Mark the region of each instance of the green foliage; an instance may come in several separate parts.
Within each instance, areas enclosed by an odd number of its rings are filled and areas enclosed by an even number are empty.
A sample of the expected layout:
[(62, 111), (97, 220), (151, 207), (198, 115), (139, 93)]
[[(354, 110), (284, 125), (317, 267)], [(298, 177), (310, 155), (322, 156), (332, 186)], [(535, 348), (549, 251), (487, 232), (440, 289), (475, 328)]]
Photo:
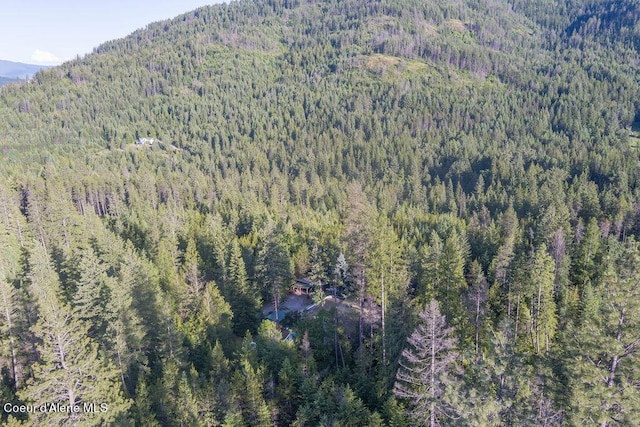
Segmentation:
[(263, 391), (263, 370), (252, 366), (249, 360), (241, 358), (238, 370), (235, 373), (232, 380), (231, 395), (231, 407), (229, 412), (236, 415), (237, 418), (243, 420), (241, 425), (265, 427), (271, 425), (269, 410), (262, 395)]
[(441, 314), (438, 302), (432, 299), (419, 314), (420, 322), (407, 340), (408, 345), (403, 351), (401, 360), (393, 390), (395, 396), (406, 401), (409, 409), (408, 414), (410, 419), (415, 423), (428, 423), (432, 427), (443, 422), (448, 419), (455, 419), (461, 409), (449, 399), (448, 389), (455, 383), (452, 377), (458, 357), (455, 349), (456, 341), (452, 336), (453, 330), (446, 325), (445, 316)]
[(95, 404), (99, 406), (102, 402), (108, 405), (108, 411), (75, 410), (71, 411), (37, 411), (32, 416), (40, 422), (50, 424), (73, 425), (90, 425), (113, 422), (128, 411), (131, 403), (123, 398), (118, 379), (117, 371), (113, 365), (99, 356), (95, 342), (88, 335), (88, 326), (73, 314), (72, 310), (59, 298), (60, 290), (58, 279), (47, 254), (42, 246), (35, 244), (29, 261), (30, 269), (30, 290), (38, 304), (39, 320), (33, 327), (34, 334), (42, 343), (37, 346), (38, 361), (33, 368), (33, 373), (26, 386), (19, 394), (21, 398), (33, 405), (51, 404), (71, 407)]
[(491, 332), (491, 338), (486, 353), (472, 363), (467, 372), (465, 395), (461, 403), (463, 418), (470, 425), (481, 425), (489, 423), (493, 425), (539, 425), (558, 424), (563, 418), (562, 411), (557, 408), (550, 397), (544, 380), (547, 371), (544, 366), (532, 366), (523, 354), (516, 350), (514, 324), (508, 320), (500, 324), (498, 329)]
[(233, 330), (237, 335), (241, 335), (248, 331), (255, 331), (257, 326), (258, 313), (259, 307), (259, 295), (255, 288), (250, 287), (241, 252), (238, 242), (234, 239), (232, 242), (228, 265), (227, 280), (225, 286), (225, 292), (229, 301), (234, 314), (233, 319)]
[(640, 260), (640, 252), (637, 241), (631, 240), (625, 243), (610, 241), (604, 261), (605, 267), (603, 275), (593, 292), (594, 305), (584, 312), (580, 327), (574, 327), (569, 336), (568, 345), (565, 351), (570, 378), (571, 395), (571, 422), (576, 425), (590, 422), (608, 426), (616, 423), (633, 424), (638, 422), (637, 414), (640, 409), (640, 400), (633, 384), (637, 377), (634, 372), (638, 362), (638, 351), (640, 344), (638, 317), (640, 310), (638, 295), (638, 267)]
[(256, 269), (256, 275), (262, 289), (264, 300), (273, 302), (276, 316), (279, 316), (278, 312), (278, 308), (288, 291), (294, 282), (293, 269), (288, 249), (282, 231), (271, 230), (265, 238), (259, 251)]
[[(438, 420), (456, 425), (530, 425), (637, 424), (637, 288), (640, 182), (639, 151), (633, 146), (640, 128), (637, 1), (543, 1), (539, 2), (378, 0), (245, 0), (198, 9), (98, 47), (95, 52), (0, 89), (0, 391), (3, 401), (17, 403), (69, 399), (69, 380), (81, 385), (73, 399), (111, 398), (112, 406), (106, 418), (44, 419), (45, 415), (0, 416), (5, 423), (147, 425), (409, 425), (414, 401), (396, 399), (392, 393), (406, 339), (421, 322), (418, 314), (427, 302), (437, 300), (457, 343), (448, 352), (459, 356), (438, 392), (448, 414)], [(283, 303), (294, 280), (302, 275), (335, 288), (335, 300), (318, 289), (313, 299), (320, 304), (292, 325), (297, 340), (284, 342), (279, 325), (260, 322), (264, 302)], [(78, 356), (64, 367), (54, 344), (65, 333), (67, 356)], [(154, 138), (154, 144), (135, 144), (139, 137)]]

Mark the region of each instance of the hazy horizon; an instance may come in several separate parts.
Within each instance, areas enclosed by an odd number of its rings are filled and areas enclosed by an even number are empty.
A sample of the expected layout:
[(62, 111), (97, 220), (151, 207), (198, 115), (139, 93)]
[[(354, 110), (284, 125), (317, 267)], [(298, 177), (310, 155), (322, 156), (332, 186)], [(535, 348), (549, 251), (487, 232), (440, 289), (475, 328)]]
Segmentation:
[(107, 41), (121, 38), (150, 23), (172, 18), (200, 7), (224, 2), (220, 0), (186, 0), (178, 3), (170, 0), (151, 1), (147, 0), (115, 0), (109, 3), (68, 0), (61, 2), (51, 2), (43, 0), (36, 0), (28, 3), (9, 2), (3, 6), (3, 12), (0, 16), (0, 39), (12, 42), (0, 44), (0, 59), (13, 62), (38, 65), (58, 65), (77, 56), (91, 53), (94, 48)]

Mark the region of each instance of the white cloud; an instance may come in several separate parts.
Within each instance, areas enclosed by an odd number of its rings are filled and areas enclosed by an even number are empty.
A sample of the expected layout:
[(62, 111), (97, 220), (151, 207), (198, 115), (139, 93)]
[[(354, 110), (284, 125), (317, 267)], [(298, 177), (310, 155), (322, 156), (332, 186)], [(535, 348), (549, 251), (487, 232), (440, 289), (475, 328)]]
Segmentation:
[(58, 65), (65, 61), (64, 59), (59, 57), (52, 53), (36, 49), (31, 56), (31, 60), (37, 64), (50, 65)]

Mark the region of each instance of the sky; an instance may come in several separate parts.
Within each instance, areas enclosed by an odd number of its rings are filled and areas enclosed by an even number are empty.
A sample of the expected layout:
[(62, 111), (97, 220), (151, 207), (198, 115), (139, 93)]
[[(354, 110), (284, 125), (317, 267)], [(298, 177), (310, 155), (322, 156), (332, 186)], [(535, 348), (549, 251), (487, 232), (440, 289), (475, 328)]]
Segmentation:
[(67, 60), (89, 53), (103, 42), (123, 37), (152, 22), (168, 19), (205, 5), (224, 2), (221, 0), (2, 0), (0, 8), (0, 59), (17, 62), (42, 65), (57, 65)]

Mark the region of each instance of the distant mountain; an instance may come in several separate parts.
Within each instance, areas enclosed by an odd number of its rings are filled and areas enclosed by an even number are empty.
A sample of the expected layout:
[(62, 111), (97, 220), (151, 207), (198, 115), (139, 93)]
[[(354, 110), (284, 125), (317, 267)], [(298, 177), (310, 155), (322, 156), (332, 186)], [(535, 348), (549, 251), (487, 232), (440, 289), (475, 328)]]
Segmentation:
[[(38, 65), (21, 63), (15, 62), (10, 61), (0, 60), (0, 77), (8, 78), (10, 80), (18, 79), (22, 79), (28, 76), (32, 76), (39, 71), (43, 69), (51, 68), (51, 66)], [(4, 80), (1, 84), (5, 84)]]
[(15, 79), (6, 77), (0, 77), (0, 86), (20, 81), (18, 80), (20, 79)]

